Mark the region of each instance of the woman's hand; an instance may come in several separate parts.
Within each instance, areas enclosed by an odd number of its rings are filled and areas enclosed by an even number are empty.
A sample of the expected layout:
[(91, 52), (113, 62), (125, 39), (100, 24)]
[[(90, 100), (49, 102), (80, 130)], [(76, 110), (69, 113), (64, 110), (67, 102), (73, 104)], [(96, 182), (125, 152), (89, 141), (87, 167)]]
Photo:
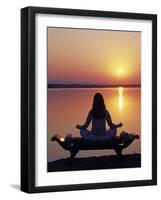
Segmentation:
[(124, 125), (120, 122), (118, 125), (118, 127), (122, 127)]
[(78, 123), (76, 126), (77, 129), (81, 129), (81, 127)]

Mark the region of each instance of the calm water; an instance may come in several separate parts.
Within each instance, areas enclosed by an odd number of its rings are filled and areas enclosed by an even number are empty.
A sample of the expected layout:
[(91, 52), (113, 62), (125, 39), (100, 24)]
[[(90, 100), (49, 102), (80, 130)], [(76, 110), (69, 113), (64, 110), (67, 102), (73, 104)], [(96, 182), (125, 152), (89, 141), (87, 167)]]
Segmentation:
[[(96, 92), (100, 92), (104, 97), (105, 102), (107, 110), (109, 111), (112, 117), (113, 122), (116, 123), (122, 122), (124, 127), (118, 128), (118, 136), (122, 130), (126, 131), (130, 133), (134, 133), (141, 134), (141, 109), (141, 88), (101, 88), (79, 89), (75, 89), (48, 89), (48, 161), (52, 161), (68, 157), (70, 154), (59, 146), (56, 142), (51, 142), (50, 139), (54, 134), (59, 134), (63, 136), (70, 132), (74, 136), (79, 136), (79, 130), (75, 128), (76, 125), (84, 123), (88, 112), (91, 108), (93, 97)], [(80, 151), (77, 155), (77, 157), (83, 157), (104, 155), (115, 154), (114, 150), (99, 150), (95, 151)], [(139, 153), (141, 148), (140, 140), (135, 140), (128, 148), (123, 151), (123, 153)]]

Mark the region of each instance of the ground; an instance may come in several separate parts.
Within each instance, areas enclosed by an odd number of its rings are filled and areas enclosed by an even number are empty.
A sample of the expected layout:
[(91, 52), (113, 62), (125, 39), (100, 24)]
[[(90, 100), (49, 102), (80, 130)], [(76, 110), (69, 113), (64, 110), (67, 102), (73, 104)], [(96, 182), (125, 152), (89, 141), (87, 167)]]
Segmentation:
[(115, 155), (106, 156), (94, 157), (80, 158), (76, 158), (71, 162), (67, 159), (62, 159), (50, 162), (48, 162), (48, 172), (61, 171), (69, 171), (82, 170), (107, 169), (126, 168), (132, 168), (141, 167), (141, 154), (138, 154), (137, 153), (133, 154), (123, 155), (121, 158)]

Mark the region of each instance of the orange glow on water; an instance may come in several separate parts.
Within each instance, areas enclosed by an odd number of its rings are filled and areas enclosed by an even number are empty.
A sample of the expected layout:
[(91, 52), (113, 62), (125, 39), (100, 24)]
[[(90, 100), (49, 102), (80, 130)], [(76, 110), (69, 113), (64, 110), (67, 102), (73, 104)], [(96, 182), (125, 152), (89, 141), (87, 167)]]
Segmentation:
[[(126, 131), (130, 133), (137, 133), (141, 136), (141, 111), (140, 107), (141, 105), (141, 101), (140, 88), (129, 88), (120, 87), (116, 88), (108, 88), (100, 89), (96, 88), (90, 89), (48, 89), (48, 138), (51, 138), (53, 130), (58, 133), (62, 135), (60, 140), (64, 143), (65, 137), (69, 133), (76, 137), (80, 137), (79, 130), (74, 127), (78, 124), (82, 124), (84, 123), (88, 113), (92, 106), (93, 97), (96, 92), (99, 92), (103, 95), (107, 110), (111, 113), (112, 121), (115, 123), (123, 122), (123, 127), (119, 128), (117, 134), (119, 135), (121, 131)], [(49, 140), (48, 145), (48, 160), (52, 161), (52, 160), (61, 158), (68, 157), (68, 152), (62, 150), (58, 144), (54, 143)], [(140, 144), (141, 140), (138, 140), (124, 150), (124, 153), (129, 153), (140, 152)], [(96, 155), (107, 154), (113, 154), (113, 151), (106, 151), (85, 151), (79, 152), (78, 156), (93, 156), (94, 152)], [(89, 129), (92, 128), (90, 124)]]

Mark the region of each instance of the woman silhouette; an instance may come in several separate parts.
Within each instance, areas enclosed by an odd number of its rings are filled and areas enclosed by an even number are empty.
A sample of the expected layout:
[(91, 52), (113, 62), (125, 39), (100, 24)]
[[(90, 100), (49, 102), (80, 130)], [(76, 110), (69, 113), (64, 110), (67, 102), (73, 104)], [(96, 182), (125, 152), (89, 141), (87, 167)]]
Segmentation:
[[(102, 94), (98, 93), (96, 93), (93, 100), (93, 104), (92, 108), (89, 112), (85, 123), (82, 125), (77, 125), (76, 128), (80, 129), (80, 134), (84, 139), (91, 140), (103, 140), (108, 139), (106, 140), (114, 139), (116, 135), (117, 131), (117, 128), (121, 127), (123, 124), (121, 123), (117, 124), (113, 124), (110, 114), (106, 109), (106, 108)], [(91, 131), (87, 129), (87, 128), (92, 120), (92, 129)], [(107, 131), (106, 126), (106, 120), (110, 128)]]

